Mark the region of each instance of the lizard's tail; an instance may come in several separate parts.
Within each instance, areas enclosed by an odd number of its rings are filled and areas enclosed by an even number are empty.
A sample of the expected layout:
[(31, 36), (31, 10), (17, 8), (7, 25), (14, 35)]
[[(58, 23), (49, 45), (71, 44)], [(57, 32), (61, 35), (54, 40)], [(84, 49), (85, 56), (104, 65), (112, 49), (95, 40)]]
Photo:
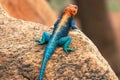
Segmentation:
[(43, 78), (46, 66), (46, 64), (48, 61), (47, 57), (46, 59), (45, 57), (42, 62), (42, 66), (41, 67), (39, 80), (42, 80)]

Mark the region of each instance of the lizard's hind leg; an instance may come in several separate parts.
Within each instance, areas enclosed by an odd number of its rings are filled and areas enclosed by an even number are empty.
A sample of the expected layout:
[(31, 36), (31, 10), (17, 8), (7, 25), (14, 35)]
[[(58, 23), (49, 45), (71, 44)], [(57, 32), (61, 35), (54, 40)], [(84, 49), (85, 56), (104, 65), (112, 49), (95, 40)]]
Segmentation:
[(43, 32), (42, 37), (41, 39), (36, 38), (35, 41), (39, 43), (39, 44), (43, 44), (48, 42), (50, 38), (51, 35), (47, 32)]
[(58, 40), (57, 44), (59, 45), (57, 46), (62, 46), (63, 44), (63, 48), (66, 52), (75, 50), (76, 49), (72, 48), (67, 47), (70, 45), (72, 38), (69, 36), (65, 37), (62, 37), (62, 38)]

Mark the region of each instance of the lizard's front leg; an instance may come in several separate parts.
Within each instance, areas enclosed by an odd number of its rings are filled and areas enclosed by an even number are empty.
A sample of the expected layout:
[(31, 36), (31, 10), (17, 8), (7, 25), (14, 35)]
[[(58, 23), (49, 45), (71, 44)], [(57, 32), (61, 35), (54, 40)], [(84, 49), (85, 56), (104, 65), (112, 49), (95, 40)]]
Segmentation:
[(39, 44), (43, 44), (48, 42), (50, 40), (50, 36), (52, 36), (47, 32), (43, 32), (42, 37), (41, 39), (36, 38), (35, 41), (39, 43)]
[(79, 29), (75, 24), (74, 20), (75, 19), (71, 18), (70, 27), (73, 29)]
[(63, 37), (57, 41), (58, 46), (62, 46), (63, 44), (63, 48), (66, 52), (75, 50), (76, 49), (72, 48), (67, 47), (70, 45), (72, 38), (69, 36), (65, 37)]

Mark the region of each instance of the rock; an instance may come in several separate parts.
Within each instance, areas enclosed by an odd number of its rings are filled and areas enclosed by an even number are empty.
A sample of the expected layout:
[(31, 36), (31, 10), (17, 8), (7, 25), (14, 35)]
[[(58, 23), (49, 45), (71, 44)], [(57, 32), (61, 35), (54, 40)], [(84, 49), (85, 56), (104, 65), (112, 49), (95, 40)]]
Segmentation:
[(54, 22), (56, 19), (57, 18), (55, 13), (52, 9), (49, 4), (46, 0), (0, 0), (0, 2), (3, 7), (8, 13), (10, 15), (18, 19), (22, 19), (27, 21), (38, 22), (48, 26), (51, 26)]
[[(15, 19), (10, 17), (0, 8), (0, 80), (38, 80), (40, 67), (41, 66), (42, 56), (46, 45), (38, 45), (38, 43), (34, 42), (35, 37), (36, 38), (40, 38), (43, 32), (45, 31), (52, 32), (52, 28), (48, 28), (47, 26), (41, 24), (24, 21)], [(44, 80), (118, 80), (117, 76), (115, 74), (111, 68), (108, 63), (102, 56), (99, 51), (93, 43), (79, 30), (72, 30), (69, 35), (73, 38), (72, 42), (70, 46), (76, 48), (76, 50), (72, 52), (68, 53), (67, 53), (61, 48), (60, 47), (56, 49), (54, 53), (48, 62), (47, 65), (45, 72)]]

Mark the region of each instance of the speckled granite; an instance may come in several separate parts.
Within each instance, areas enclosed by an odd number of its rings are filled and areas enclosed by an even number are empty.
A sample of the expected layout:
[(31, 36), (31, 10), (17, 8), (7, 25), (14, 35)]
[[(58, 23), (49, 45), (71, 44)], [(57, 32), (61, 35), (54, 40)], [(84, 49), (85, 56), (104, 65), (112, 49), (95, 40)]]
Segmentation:
[[(47, 31), (51, 32), (53, 28), (49, 28), (43, 25), (30, 22), (26, 22), (21, 20), (17, 20), (10, 17), (9, 18), (7, 14), (1, 11), (3, 11), (0, 7), (0, 80), (37, 80), (39, 75), (39, 72), (41, 64), (43, 52), (45, 48), (46, 45), (38, 45), (38, 43), (34, 42), (34, 38), (38, 38), (41, 37), (43, 31)], [(44, 80), (118, 80), (117, 76), (115, 74), (107, 62), (101, 55), (97, 48), (96, 47), (82, 32), (78, 30), (73, 30), (75, 31), (71, 31), (69, 35), (73, 38), (72, 42), (70, 46), (76, 48), (75, 52), (65, 53), (61, 47), (56, 49), (53, 55), (49, 61), (46, 68)]]

